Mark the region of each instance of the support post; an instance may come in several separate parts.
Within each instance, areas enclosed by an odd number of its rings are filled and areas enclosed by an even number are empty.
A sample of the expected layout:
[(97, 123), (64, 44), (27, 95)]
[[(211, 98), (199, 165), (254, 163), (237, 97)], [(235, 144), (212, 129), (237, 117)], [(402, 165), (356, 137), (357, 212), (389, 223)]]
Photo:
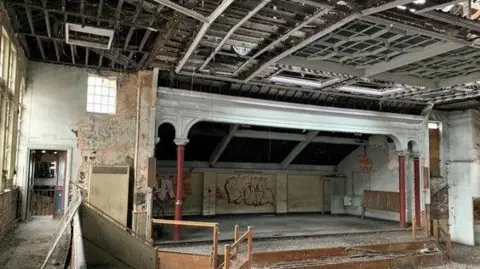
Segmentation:
[(419, 158), (418, 156), (414, 156), (413, 162), (414, 166), (414, 200), (415, 214), (416, 226), (419, 227), (421, 226), (421, 217), (420, 198), (420, 176), (419, 178), (420, 172), (420, 165)]
[(400, 153), (398, 161), (399, 161), (399, 206), (400, 210), (399, 215), (400, 227), (405, 229), (406, 225), (406, 202), (405, 193), (406, 189), (405, 182), (405, 158), (404, 154)]
[[(177, 146), (177, 162), (176, 185), (175, 209), (174, 219), (180, 221), (182, 219), (183, 190), (184, 166), (184, 154), (185, 146), (188, 141), (187, 139), (175, 139), (175, 143)], [(181, 232), (181, 225), (174, 225), (174, 240), (179, 240)]]

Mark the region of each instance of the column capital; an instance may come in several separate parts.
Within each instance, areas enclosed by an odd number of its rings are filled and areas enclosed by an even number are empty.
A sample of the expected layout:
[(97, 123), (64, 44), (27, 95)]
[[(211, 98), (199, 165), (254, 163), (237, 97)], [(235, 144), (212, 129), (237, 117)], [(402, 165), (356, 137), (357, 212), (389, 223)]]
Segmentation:
[(408, 154), (407, 153), (406, 151), (397, 151), (397, 154), (400, 158), (400, 156), (404, 157)]
[(420, 157), (420, 153), (418, 152), (412, 152), (411, 155), (413, 158), (419, 159)]
[(189, 139), (187, 138), (176, 138), (175, 137), (174, 142), (177, 146), (182, 145), (186, 145), (189, 141)]

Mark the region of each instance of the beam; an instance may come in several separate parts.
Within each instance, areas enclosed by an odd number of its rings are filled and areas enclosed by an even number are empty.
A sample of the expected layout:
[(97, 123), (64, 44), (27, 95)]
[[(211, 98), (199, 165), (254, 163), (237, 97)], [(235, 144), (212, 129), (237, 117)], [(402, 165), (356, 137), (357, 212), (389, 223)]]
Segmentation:
[(368, 77), (389, 71), (390, 70), (417, 62), (454, 50), (464, 47), (465, 46), (452, 42), (438, 42), (424, 47), (422, 51), (420, 51), (402, 54), (394, 58), (387, 62), (381, 62), (373, 65), (365, 69), (365, 76)]
[[(98, 25), (101, 22), (109, 23), (110, 24), (114, 24), (118, 23), (120, 25), (128, 27), (133, 26), (136, 28), (141, 29), (149, 30), (155, 32), (159, 32), (159, 30), (153, 27), (151, 27), (139, 24), (133, 24), (129, 22), (125, 22), (121, 20), (117, 21), (116, 22), (114, 18), (103, 18), (91, 15), (84, 14), (85, 18), (91, 20), (96, 21)], [(73, 12), (64, 10), (52, 9), (53, 8), (48, 9), (42, 8), (44, 7), (29, 4), (28, 6), (32, 9), (45, 10), (50, 13), (54, 13), (63, 15), (64, 17), (69, 16), (80, 18), (81, 18), (81, 15), (77, 12)], [(18, 6), (25, 7), (28, 5), (21, 3), (12, 3), (12, 6)]]
[[(307, 137), (303, 134), (284, 133), (276, 132), (259, 131), (247, 130), (239, 130), (234, 133), (234, 137), (249, 138), (261, 139), (278, 140), (292, 141), (305, 142), (307, 141)], [(325, 136), (316, 136), (310, 141), (313, 143), (336, 144), (361, 145), (365, 144), (356, 139), (350, 138), (333, 137)]]
[[(177, 29), (181, 22), (185, 19), (185, 15), (181, 13), (175, 12), (172, 17), (164, 27), (165, 31), (160, 32), (155, 39), (153, 44), (153, 48), (151, 52), (145, 62), (142, 66), (147, 68), (154, 62), (156, 55), (160, 53), (163, 49), (166, 44), (171, 38), (175, 33)], [(144, 45), (143, 41), (147, 39), (150, 34), (146, 34), (143, 39), (141, 43)]]
[[(119, 0), (115, 11), (115, 25), (113, 30), (116, 31), (119, 27), (121, 11), (124, 1), (125, 0)], [(111, 66), (112, 70), (114, 68), (116, 63), (117, 63), (117, 57), (111, 57), (110, 59), (111, 61)], [(119, 52), (117, 49), (117, 55), (118, 57)], [(128, 66), (128, 61), (127, 64)]]
[[(25, 5), (24, 5), (27, 15), (27, 17), (30, 29), (32, 34), (35, 35), (35, 30), (32, 17), (31, 11), (29, 6), (27, 0), (25, 0)], [(36, 38), (38, 46), (42, 56), (43, 60), (46, 60), (46, 57), (42, 42), (41, 41), (38, 37)]]
[(190, 17), (191, 17), (204, 23), (208, 23), (210, 19), (210, 17), (206, 17), (190, 9), (180, 5), (168, 0), (153, 0), (156, 2), (163, 5), (175, 10), (178, 12)]
[(464, 0), (455, 0), (453, 1), (449, 1), (444, 3), (431, 6), (418, 10), (414, 13), (418, 14), (422, 13), (439, 9), (442, 9), (448, 6), (458, 4), (466, 1)]
[(178, 73), (179, 73), (198, 45), (203, 38), (207, 31), (216, 19), (235, 1), (233, 0), (223, 0), (221, 4), (216, 8), (208, 18), (208, 22), (205, 22), (200, 29), (192, 43), (187, 50), (185, 54), (179, 62), (175, 70), (177, 74)]
[(228, 144), (234, 136), (235, 132), (237, 132), (239, 126), (240, 125), (236, 124), (231, 126), (228, 135), (226, 135), (218, 145), (210, 157), (209, 161), (209, 165), (212, 166), (216, 163), (226, 148)]
[(75, 65), (76, 65), (75, 56), (75, 52), (74, 45), (70, 45), (71, 56), (72, 64)]
[(444, 12), (434, 11), (428, 11), (430, 12), (420, 13), (419, 15), (427, 18), (439, 21), (458, 26), (464, 28), (472, 30), (478, 32), (480, 32), (480, 27), (476, 21), (469, 20), (464, 18), (449, 14), (445, 14)]
[(337, 29), (358, 18), (387, 10), (395, 7), (399, 5), (404, 5), (412, 2), (414, 0), (398, 0), (394, 1), (391, 1), (385, 4), (363, 10), (361, 13), (352, 13), (341, 16), (339, 20), (330, 24), (326, 23), (325, 27), (311, 36), (305, 39), (299, 43), (288, 49), (284, 51), (278, 55), (268, 60), (262, 64), (257, 68), (251, 74), (247, 76), (245, 80), (246, 82), (252, 79), (272, 64), (280, 60), (301, 49), (315, 41), (320, 38)]
[(372, 16), (366, 16), (361, 18), (361, 20), (394, 28), (395, 29), (406, 31), (410, 33), (414, 33), (416, 34), (423, 35), (435, 38), (446, 41), (454, 42), (466, 46), (472, 46), (471, 42), (468, 42), (464, 40), (447, 35), (427, 30), (417, 27), (396, 22), (397, 21), (388, 20), (383, 18)]
[[(144, 2), (144, 0), (139, 0), (133, 17), (131, 22), (134, 24), (139, 14), (142, 9), (142, 6)], [(128, 49), (127, 48), (135, 30), (136, 29), (132, 26), (131, 26), (128, 32), (124, 45), (124, 49)], [(129, 61), (133, 56), (133, 52), (130, 52), (128, 59)], [(126, 68), (129, 66), (127, 65), (123, 66)], [(149, 31), (148, 29), (147, 31)]]
[[(320, 70), (333, 73), (344, 74), (356, 77), (366, 77), (365, 71), (351, 66), (344, 65), (337, 63), (328, 61), (314, 60), (307, 60), (306, 58), (295, 56), (290, 56), (276, 62), (281, 65), (294, 66), (302, 68), (306, 68), (316, 70)], [(410, 85), (424, 86), (430, 88), (437, 88), (438, 86), (434, 81), (426, 79), (422, 79), (417, 77), (406, 75), (397, 75), (399, 74), (384, 72), (386, 73), (377, 74), (370, 77), (372, 79), (388, 81), (398, 83), (398, 82)]]
[(203, 63), (200, 68), (200, 70), (203, 70), (214, 57), (215, 55), (223, 46), (234, 33), (247, 21), (251, 18), (262, 9), (266, 5), (272, 1), (270, 0), (264, 0), (259, 4), (244, 17), (235, 25), (234, 25), (221, 41), (214, 50), (207, 58)]
[(480, 81), (480, 72), (474, 72), (467, 75), (461, 75), (454, 77), (445, 79), (439, 82), (439, 88), (444, 88), (453, 86), (467, 83), (471, 82)]
[(281, 163), (280, 166), (284, 170), (303, 150), (314, 138), (318, 135), (319, 131), (311, 131), (305, 136), (306, 140), (299, 143), (297, 145), (288, 155)]
[(307, 25), (311, 23), (320, 17), (331, 11), (332, 8), (326, 8), (322, 10), (321, 10), (314, 14), (310, 17), (305, 20), (300, 24), (280, 36), (275, 40), (269, 44), (252, 56), (239, 67), (233, 74), (234, 76), (238, 76), (240, 72), (254, 60), (264, 53), (270, 50), (280, 43), (285, 40), (290, 36), (296, 33), (301, 29)]

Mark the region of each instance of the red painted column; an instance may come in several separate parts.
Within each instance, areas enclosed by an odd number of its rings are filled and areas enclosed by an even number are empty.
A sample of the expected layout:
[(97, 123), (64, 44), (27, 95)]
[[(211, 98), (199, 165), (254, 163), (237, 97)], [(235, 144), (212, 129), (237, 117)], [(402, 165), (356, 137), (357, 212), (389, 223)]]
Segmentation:
[[(182, 208), (183, 198), (183, 189), (184, 167), (184, 154), (185, 144), (177, 144), (177, 162), (176, 185), (175, 207), (174, 220), (182, 220), (182, 216), (183, 212)], [(175, 224), (174, 229), (174, 240), (179, 240), (181, 232), (181, 226)]]
[(399, 204), (400, 224), (401, 228), (405, 228), (406, 226), (406, 200), (405, 195), (406, 191), (405, 180), (405, 156), (403, 155), (399, 155)]
[(420, 172), (420, 166), (419, 157), (415, 156), (413, 160), (414, 168), (414, 196), (415, 216), (417, 228), (421, 226), (421, 221), (420, 194), (420, 176), (419, 178)]

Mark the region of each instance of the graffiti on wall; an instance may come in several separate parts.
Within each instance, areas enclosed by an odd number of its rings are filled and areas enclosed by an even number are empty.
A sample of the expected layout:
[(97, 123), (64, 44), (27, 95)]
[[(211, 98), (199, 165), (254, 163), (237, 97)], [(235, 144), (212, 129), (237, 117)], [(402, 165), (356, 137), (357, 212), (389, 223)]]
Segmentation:
[(269, 204), (274, 205), (274, 191), (269, 183), (270, 181), (268, 177), (260, 175), (238, 174), (227, 178), (223, 187), (225, 195), (217, 190), (217, 199), (220, 198), (226, 199), (231, 204), (242, 204), (248, 206), (253, 206), (255, 207)]
[[(153, 212), (158, 216), (163, 216), (168, 206), (173, 207), (175, 197), (176, 189), (176, 175), (174, 174), (163, 175), (157, 174), (155, 186), (153, 187), (152, 198), (158, 212)], [(191, 173), (185, 173), (183, 180), (183, 199), (184, 199), (192, 194), (191, 177)]]

